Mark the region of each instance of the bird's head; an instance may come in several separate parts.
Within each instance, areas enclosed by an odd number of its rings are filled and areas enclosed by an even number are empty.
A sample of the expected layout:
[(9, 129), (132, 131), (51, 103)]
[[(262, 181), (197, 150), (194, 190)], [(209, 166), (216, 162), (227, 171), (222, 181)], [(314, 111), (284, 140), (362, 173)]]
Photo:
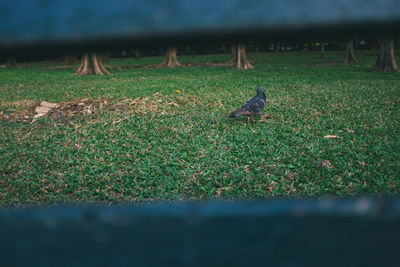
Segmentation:
[(257, 89), (257, 93), (265, 93), (265, 88), (263, 86), (259, 86)]
[(259, 86), (257, 89), (257, 96), (265, 100), (266, 100), (265, 88), (263, 86)]

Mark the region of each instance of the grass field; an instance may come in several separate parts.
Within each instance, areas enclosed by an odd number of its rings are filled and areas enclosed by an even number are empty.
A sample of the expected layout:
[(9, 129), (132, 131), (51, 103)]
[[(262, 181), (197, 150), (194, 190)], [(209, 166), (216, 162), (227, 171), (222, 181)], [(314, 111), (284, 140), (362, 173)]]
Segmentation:
[[(391, 195), (400, 193), (400, 73), (374, 73), (370, 71), (376, 59), (376, 53), (369, 51), (357, 52), (358, 64), (343, 66), (344, 52), (327, 52), (324, 60), (319, 59), (319, 53), (305, 52), (250, 54), (250, 58), (256, 69), (244, 71), (233, 70), (227, 67), (196, 66), (172, 69), (152, 68), (126, 68), (138, 64), (155, 64), (161, 62), (163, 58), (153, 58), (113, 60), (108, 66), (113, 76), (75, 76), (74, 72), (78, 66), (64, 66), (55, 62), (22, 64), (19, 68), (0, 69), (0, 112), (2, 112), (0, 142), (0, 201), (1, 205), (46, 204), (62, 202), (97, 202), (108, 203), (152, 200), (265, 198), (282, 196), (287, 197), (370, 195)], [(50, 117), (24, 121), (5, 119), (16, 113), (33, 108), (42, 101), (56, 102), (71, 101), (78, 103), (82, 98), (91, 103), (89, 112), (58, 119)], [(255, 94), (255, 88), (263, 84), (267, 91), (267, 119), (231, 120), (226, 118), (232, 110), (239, 107)], [(224, 62), (229, 60), (229, 54), (177, 58), (182, 62)], [(335, 134), (338, 138), (324, 138)]]

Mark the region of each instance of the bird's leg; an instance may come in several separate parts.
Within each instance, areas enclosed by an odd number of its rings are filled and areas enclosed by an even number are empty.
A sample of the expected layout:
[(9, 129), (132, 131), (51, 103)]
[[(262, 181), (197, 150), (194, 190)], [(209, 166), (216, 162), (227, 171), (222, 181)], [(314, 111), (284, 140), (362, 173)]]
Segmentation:
[(248, 124), (250, 121), (250, 116), (248, 116)]
[(268, 118), (270, 116), (267, 114), (263, 114), (265, 115), (261, 115), (261, 118)]

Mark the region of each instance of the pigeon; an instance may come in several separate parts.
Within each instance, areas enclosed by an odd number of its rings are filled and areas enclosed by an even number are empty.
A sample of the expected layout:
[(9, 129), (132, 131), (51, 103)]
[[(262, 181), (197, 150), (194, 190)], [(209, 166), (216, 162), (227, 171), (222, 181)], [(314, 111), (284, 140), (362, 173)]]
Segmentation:
[[(229, 118), (235, 118), (243, 115), (248, 116), (248, 121), (250, 120), (250, 116), (253, 115), (257, 114), (261, 116), (261, 112), (264, 108), (266, 104), (266, 98), (265, 89), (262, 85), (257, 88), (257, 95), (250, 100), (244, 105), (241, 108), (234, 111), (230, 114)], [(265, 115), (261, 117), (265, 117), (269, 115)]]

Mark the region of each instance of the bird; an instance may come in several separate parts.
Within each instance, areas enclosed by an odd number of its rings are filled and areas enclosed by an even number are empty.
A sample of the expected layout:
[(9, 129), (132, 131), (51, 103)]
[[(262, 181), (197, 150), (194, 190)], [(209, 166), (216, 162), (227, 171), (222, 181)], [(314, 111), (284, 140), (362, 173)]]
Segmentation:
[(250, 121), (250, 116), (258, 114), (262, 117), (268, 117), (268, 115), (261, 115), (262, 110), (265, 108), (266, 104), (266, 98), (265, 89), (262, 85), (257, 88), (257, 95), (251, 99), (244, 105), (240, 108), (234, 111), (230, 114), (229, 118), (235, 118), (243, 115), (248, 117), (248, 121)]

